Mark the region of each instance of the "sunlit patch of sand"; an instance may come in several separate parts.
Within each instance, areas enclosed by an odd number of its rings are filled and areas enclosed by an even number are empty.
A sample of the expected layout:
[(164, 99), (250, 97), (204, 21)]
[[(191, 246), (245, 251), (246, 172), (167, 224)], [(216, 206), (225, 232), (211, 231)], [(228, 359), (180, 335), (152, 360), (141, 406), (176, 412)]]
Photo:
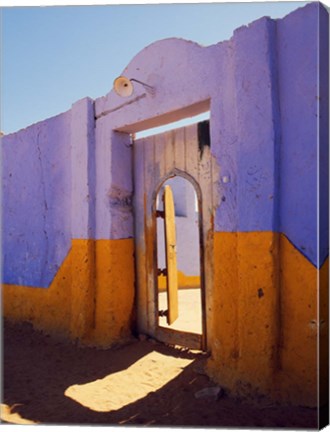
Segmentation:
[(37, 424), (37, 422), (30, 420), (22, 418), (19, 413), (15, 412), (11, 412), (14, 411), (16, 406), (20, 406), (22, 404), (15, 404), (11, 406), (9, 406), (5, 404), (1, 404), (0, 407), (1, 416), (1, 421), (13, 424), (28, 424), (32, 425), (33, 424)]
[(194, 360), (172, 357), (154, 351), (148, 354), (125, 370), (109, 375), (103, 378), (86, 384), (78, 385), (73, 385), (67, 388), (64, 394), (84, 406), (92, 410), (99, 412), (108, 412), (113, 410), (117, 410), (136, 401), (145, 397), (149, 394), (158, 390), (178, 376)]

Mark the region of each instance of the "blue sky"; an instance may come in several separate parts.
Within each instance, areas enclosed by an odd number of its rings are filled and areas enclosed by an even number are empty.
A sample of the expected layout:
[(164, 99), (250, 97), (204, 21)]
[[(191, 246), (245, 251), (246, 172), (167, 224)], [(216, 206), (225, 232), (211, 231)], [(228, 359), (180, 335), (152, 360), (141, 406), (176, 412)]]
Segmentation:
[(84, 97), (88, 96), (94, 99), (111, 91), (113, 81), (140, 50), (154, 41), (169, 37), (179, 37), (195, 41), (203, 45), (210, 45), (230, 38), (235, 28), (239, 27), (265, 15), (275, 18), (281, 18), (293, 10), (306, 4), (306, 2), (261, 2), (253, 3), (165, 4), (74, 6), (43, 7), (31, 6), (2, 8), (1, 121), (1, 130), (7, 134), (70, 109), (72, 103)]

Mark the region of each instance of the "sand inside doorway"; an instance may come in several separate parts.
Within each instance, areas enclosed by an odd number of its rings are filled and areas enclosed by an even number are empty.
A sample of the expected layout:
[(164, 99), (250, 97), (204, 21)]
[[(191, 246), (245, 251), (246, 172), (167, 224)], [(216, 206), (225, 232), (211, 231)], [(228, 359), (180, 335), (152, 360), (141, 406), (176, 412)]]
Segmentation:
[[(159, 318), (159, 324), (163, 327), (194, 333), (202, 334), (202, 321), (201, 298), (201, 292), (200, 288), (187, 288), (185, 289), (179, 289), (178, 295), (179, 297), (179, 318), (171, 325), (167, 324), (165, 316)], [(167, 297), (166, 292), (159, 292), (159, 310), (167, 310)]]

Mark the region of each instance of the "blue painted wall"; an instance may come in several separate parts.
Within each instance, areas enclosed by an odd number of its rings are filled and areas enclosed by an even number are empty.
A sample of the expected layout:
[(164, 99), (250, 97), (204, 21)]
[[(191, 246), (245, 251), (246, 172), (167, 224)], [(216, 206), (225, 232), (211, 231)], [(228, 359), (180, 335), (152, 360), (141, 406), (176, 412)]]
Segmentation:
[(281, 115), (281, 125), (280, 167), (279, 174), (281, 203), (280, 208), (280, 229), (299, 250), (315, 264), (317, 256), (317, 118), (317, 83), (318, 79), (317, 50), (318, 39), (317, 32), (318, 24), (317, 5), (312, 5), (290, 15), (285, 19), (277, 22), (280, 105)]
[[(222, 199), (216, 212), (215, 229), (220, 232), (276, 231), (285, 234), (298, 250), (317, 266), (323, 263), (328, 254), (328, 157), (328, 125), (326, 119), (322, 128), (319, 118), (328, 119), (328, 81), (327, 44), (320, 50), (320, 40), (328, 41), (328, 13), (320, 3), (312, 3), (293, 12), (281, 20), (261, 19), (246, 27), (236, 30), (227, 50), (227, 74), (222, 81), (223, 88), (211, 119), (213, 152), (222, 170), (217, 192)], [(321, 232), (318, 231), (318, 193), (323, 204), (319, 219)], [(322, 74), (320, 78), (319, 51), (323, 57)], [(222, 177), (229, 177), (229, 182), (223, 182)], [(319, 158), (319, 150), (324, 157)], [(320, 159), (320, 172), (318, 165)]]
[(319, 114), (318, 112), (319, 124), (319, 154), (318, 158), (319, 164), (319, 194), (318, 194), (320, 239), (319, 246), (319, 264), (320, 266), (328, 255), (329, 247), (329, 47), (328, 43), (329, 39), (329, 13), (322, 7), (320, 10), (319, 22), (320, 36), (319, 40), (320, 48), (319, 64), (320, 66), (320, 74), (318, 86)]
[(2, 137), (2, 180), (3, 184), (2, 205), (2, 223), (3, 279), (5, 283), (41, 287), (48, 287), (68, 252), (71, 245), (71, 201), (70, 112), (69, 112), (31, 126), (14, 134)]

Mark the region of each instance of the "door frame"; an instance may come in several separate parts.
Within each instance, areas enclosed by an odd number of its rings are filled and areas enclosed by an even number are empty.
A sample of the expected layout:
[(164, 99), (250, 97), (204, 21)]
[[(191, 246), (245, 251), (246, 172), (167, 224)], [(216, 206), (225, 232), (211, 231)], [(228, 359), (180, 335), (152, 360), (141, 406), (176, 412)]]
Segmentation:
[[(152, 195), (152, 233), (153, 237), (152, 241), (153, 249), (153, 262), (154, 290), (155, 306), (153, 319), (155, 328), (155, 334), (160, 340), (169, 341), (177, 339), (178, 343), (181, 341), (191, 347), (206, 351), (207, 332), (206, 317), (206, 299), (205, 278), (204, 259), (205, 255), (204, 251), (203, 232), (203, 222), (202, 191), (197, 181), (188, 173), (177, 168), (175, 168), (160, 179)], [(158, 259), (157, 228), (157, 197), (161, 188), (166, 181), (175, 177), (181, 177), (189, 181), (193, 187), (197, 197), (198, 205), (198, 221), (199, 243), (200, 277), (202, 327), (202, 331), (201, 335), (179, 330), (169, 329), (159, 326), (159, 318), (158, 313), (159, 309), (158, 300)]]
[(201, 336), (197, 334), (188, 334), (194, 336), (189, 343), (181, 343), (181, 345), (194, 347), (208, 352), (212, 345), (213, 333), (213, 290), (214, 268), (214, 196), (215, 192), (214, 185), (218, 178), (218, 165), (211, 151), (210, 143), (205, 145), (201, 140), (199, 132), (199, 122), (181, 128), (142, 138), (133, 141), (133, 183), (134, 192), (133, 196), (136, 286), (136, 315), (137, 331), (153, 338), (168, 340), (168, 329), (159, 327), (156, 318), (155, 280), (156, 278), (155, 249), (154, 245), (156, 232), (156, 224), (154, 208), (157, 194), (161, 185), (166, 179), (178, 174), (187, 178), (194, 186), (199, 202), (200, 234), (200, 241), (203, 246), (200, 258), (203, 262), (202, 268), (204, 269), (203, 277), (204, 295), (203, 305), (204, 315), (203, 343), (201, 343)]

